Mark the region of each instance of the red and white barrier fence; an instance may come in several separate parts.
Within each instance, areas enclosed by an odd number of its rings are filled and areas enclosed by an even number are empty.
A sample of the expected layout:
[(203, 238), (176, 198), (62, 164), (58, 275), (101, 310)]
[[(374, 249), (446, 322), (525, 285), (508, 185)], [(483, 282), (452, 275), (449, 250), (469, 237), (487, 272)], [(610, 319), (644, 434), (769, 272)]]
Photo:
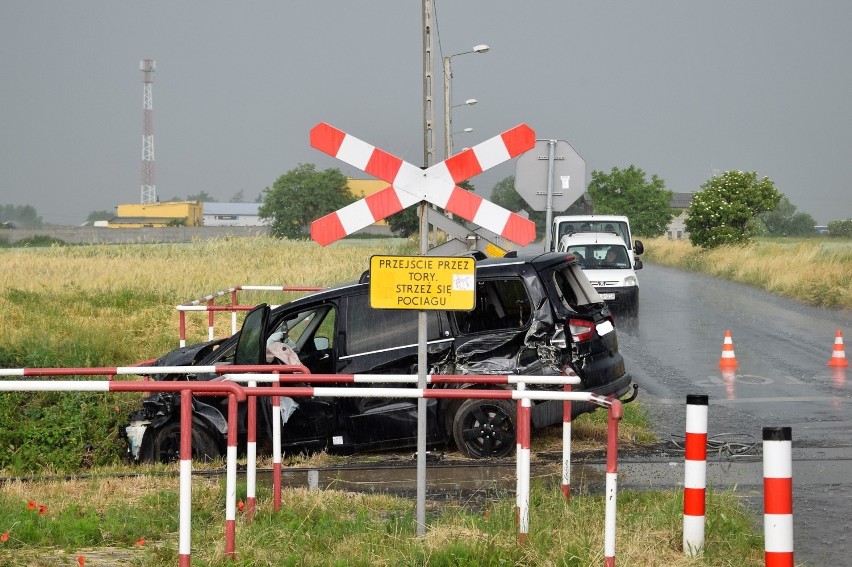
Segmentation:
[[(237, 295), (238, 291), (267, 291), (300, 292), (320, 291), (327, 288), (320, 286), (290, 286), (268, 285), (238, 285), (233, 287), (218, 291), (201, 298), (195, 299), (176, 306), (176, 309), (179, 313), (179, 347), (186, 347), (186, 312), (192, 312), (196, 311), (208, 313), (208, 340), (214, 340), (215, 336), (214, 325), (214, 313), (218, 311), (231, 311), (231, 336), (237, 332), (237, 311), (250, 311), (255, 305), (239, 305)], [(216, 298), (230, 296), (230, 305), (215, 305)]]
[(693, 557), (701, 554), (704, 548), (705, 530), (706, 477), (708, 402), (708, 395), (687, 395), (686, 405), (685, 465), (683, 519), (683, 548), (686, 555)]
[[(245, 391), (248, 396), (333, 397), (421, 398), (444, 399), (460, 399), (551, 400), (567, 400), (592, 403), (609, 409), (607, 456), (605, 539), (606, 566), (614, 565), (617, 468), (617, 435), (618, 423), (622, 416), (622, 405), (620, 401), (588, 392), (541, 391), (492, 389), (488, 390), (474, 389), (453, 389), (381, 387), (372, 388), (327, 387), (299, 386), (295, 387), (259, 387)], [(522, 503), (529, 501), (529, 472), (527, 464), (526, 471), (521, 471), (522, 478), (517, 479), (518, 490), (525, 493), (521, 499), (518, 522), (521, 529), (528, 526), (528, 507)], [(518, 432), (529, 431), (529, 412), (523, 411), (518, 418)], [(322, 375), (310, 375), (304, 377), (313, 379)]]
[(766, 567), (794, 567), (793, 539), (793, 505), (792, 482), (792, 432), (790, 427), (763, 427), (764, 515), (765, 561)]
[[(19, 380), (21, 381), (0, 381), (0, 392), (34, 392), (38, 391), (69, 392), (142, 392), (155, 391), (181, 393), (181, 412), (180, 416), (181, 432), (180, 454), (179, 533), (179, 567), (190, 567), (191, 563), (191, 450), (192, 406), (191, 397), (193, 393), (228, 396), (229, 413), (229, 431), (236, 431), (236, 402), (246, 400), (243, 388), (235, 384), (222, 381), (198, 382), (102, 381), (94, 381)], [(234, 549), (234, 534), (226, 522), (226, 555), (233, 557)], [(75, 369), (78, 375), (86, 374), (80, 369)], [(234, 457), (233, 464), (234, 474), (236, 470), (236, 461)]]
[[(518, 488), (520, 494), (518, 515), (519, 541), (523, 543), (529, 524), (529, 453), (531, 400), (557, 400), (593, 403), (608, 410), (607, 471), (605, 521), (605, 566), (614, 566), (617, 462), (617, 428), (622, 415), (622, 405), (619, 400), (585, 392), (525, 390), (524, 383), (552, 383), (556, 378), (562, 384), (575, 381), (576, 376), (542, 377), (524, 376), (521, 382), (517, 376), (429, 376), (432, 383), (456, 380), (485, 383), (519, 383), (519, 390), (490, 389), (410, 388), (388, 387), (366, 388), (298, 386), (290, 387), (277, 386), (245, 388), (232, 382), (236, 380), (262, 381), (267, 378), (294, 380), (313, 380), (330, 382), (403, 380), (402, 376), (370, 375), (304, 375), (300, 376), (236, 374), (259, 368), (267, 370), (279, 367), (261, 366), (212, 366), (208, 367), (139, 367), (0, 369), (0, 376), (34, 376), (104, 374), (174, 373), (203, 372), (217, 373), (234, 372), (222, 376), (223, 380), (203, 381), (70, 381), (30, 380), (0, 381), (0, 391), (179, 392), (181, 396), (179, 563), (181, 567), (190, 567), (191, 517), (191, 466), (192, 394), (228, 395), (228, 424), (226, 468), (225, 556), (233, 560), (235, 554), (237, 423), (237, 402), (258, 396), (272, 396), (274, 413), (277, 409), (279, 396), (300, 397), (350, 397), (464, 399), (503, 399), (520, 401), (517, 429), (521, 446)], [(277, 451), (280, 463), (280, 419), (272, 419), (274, 435), (278, 436)], [(285, 366), (286, 371), (301, 371), (304, 367)], [(280, 475), (276, 481), (280, 491)]]
[[(267, 374), (246, 376), (227, 376), (223, 377), (236, 382), (248, 383), (251, 388), (258, 382), (275, 383), (410, 383), (417, 384), (418, 375), (377, 374), (331, 375)], [(569, 393), (571, 385), (580, 383), (579, 377), (571, 370), (560, 376), (475, 375), (426, 375), (426, 384), (518, 384), (519, 390), (526, 384), (551, 385), (563, 385)], [(274, 509), (280, 509), (281, 432), (280, 421), (274, 418), (278, 414), (280, 403), (278, 397), (272, 396), (273, 448), (273, 475)], [(247, 467), (247, 502), (250, 507), (255, 500), (255, 485), (256, 465), (250, 457)], [(569, 435), (563, 438), (563, 460), (563, 480), (570, 483), (570, 430)], [(248, 436), (249, 440), (256, 439), (256, 415), (252, 417), (251, 410), (255, 396), (250, 393), (249, 405)], [(564, 411), (568, 411), (567, 421), (570, 428), (571, 400), (564, 402)], [(524, 477), (519, 466), (516, 462), (517, 479)], [(520, 447), (521, 440), (519, 435), (517, 455), (523, 454)], [(518, 501), (516, 513), (520, 508), (520, 501)], [(247, 450), (247, 455), (252, 450), (251, 445)], [(529, 439), (525, 450), (529, 451)]]

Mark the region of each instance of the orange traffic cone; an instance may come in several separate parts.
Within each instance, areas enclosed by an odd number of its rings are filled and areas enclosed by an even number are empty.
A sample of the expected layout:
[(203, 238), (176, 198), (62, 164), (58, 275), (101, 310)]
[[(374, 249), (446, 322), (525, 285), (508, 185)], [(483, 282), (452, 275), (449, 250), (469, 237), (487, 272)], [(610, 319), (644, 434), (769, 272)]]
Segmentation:
[(830, 360), (827, 364), (828, 366), (837, 367), (848, 367), (849, 364), (846, 358), (843, 342), (841, 330), (837, 330), (832, 352), (832, 356)]
[(730, 330), (726, 330), (723, 344), (721, 357), (719, 361), (719, 366), (722, 368), (731, 368), (735, 367), (739, 364), (736, 359)]

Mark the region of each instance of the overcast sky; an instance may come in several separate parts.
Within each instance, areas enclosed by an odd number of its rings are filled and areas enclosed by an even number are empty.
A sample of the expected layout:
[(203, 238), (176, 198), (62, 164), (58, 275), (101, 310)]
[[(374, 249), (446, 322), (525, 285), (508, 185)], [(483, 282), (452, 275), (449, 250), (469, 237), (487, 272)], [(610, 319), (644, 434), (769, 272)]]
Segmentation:
[[(155, 59), (153, 117), (157, 195), (163, 200), (204, 192), (226, 202), (241, 190), (249, 202), (281, 175), (302, 162), (337, 168), (356, 178), (360, 172), (309, 147), (309, 129), (322, 120), (420, 166), (424, 162), (422, 4), (419, 0), (308, 1), (254, 0), (249, 2), (148, 0), (144, 2), (7, 0), (0, 3), (0, 204), (32, 205), (46, 223), (80, 224), (90, 212), (140, 201), (143, 112), (141, 59)], [(681, 0), (597, 1), (437, 0), (434, 44), (435, 158), (443, 159), (443, 80), (440, 57), (468, 51), (476, 44), (489, 44), (490, 52), (453, 57), (453, 104), (476, 97), (478, 105), (453, 108), (453, 131), (475, 130), (453, 136), (457, 151), (524, 122), (541, 138), (565, 139), (584, 157), (589, 172), (633, 165), (662, 178), (670, 191), (693, 192), (716, 171), (740, 169), (768, 176), (801, 212), (810, 213), (820, 224), (852, 216), (852, 186), (848, 171), (852, 151), (852, 3), (846, 0), (807, 2), (783, 0), (687, 2)], [(485, 197), (497, 181), (516, 172), (511, 161), (470, 180)]]

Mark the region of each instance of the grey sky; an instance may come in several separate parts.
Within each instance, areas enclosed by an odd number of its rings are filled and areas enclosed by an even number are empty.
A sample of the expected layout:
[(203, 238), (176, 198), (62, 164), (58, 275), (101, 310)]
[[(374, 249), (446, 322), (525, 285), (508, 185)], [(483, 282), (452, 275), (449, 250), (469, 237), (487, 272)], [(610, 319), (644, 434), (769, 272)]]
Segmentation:
[[(3, 61), (0, 94), (0, 204), (33, 205), (46, 222), (78, 225), (92, 211), (140, 201), (142, 118), (142, 58), (156, 59), (153, 94), (157, 196), (164, 200), (204, 191), (225, 202), (241, 190), (249, 201), (298, 163), (313, 163), (359, 177), (359, 172), (309, 147), (308, 130), (322, 120), (420, 166), (423, 162), (421, 1), (417, 0), (205, 2), (149, 0), (145, 2), (9, 0), (0, 3), (0, 53)], [(717, 170), (753, 170), (774, 180), (778, 189), (820, 223), (852, 216), (852, 188), (847, 173), (852, 147), (852, 1), (569, 1), (436, 0), (435, 72), (435, 157), (443, 159), (441, 56), (468, 51), (475, 44), (488, 43), (491, 52), (453, 57), (453, 103), (476, 97), (480, 104), (453, 109), (454, 130), (473, 127), (474, 133), (454, 135), (456, 149), (482, 141), (524, 121), (541, 138), (567, 139), (587, 161), (588, 171), (635, 165), (664, 179), (671, 191), (694, 191)], [(472, 178), (479, 194), (488, 195), (495, 182), (515, 172), (513, 162)]]

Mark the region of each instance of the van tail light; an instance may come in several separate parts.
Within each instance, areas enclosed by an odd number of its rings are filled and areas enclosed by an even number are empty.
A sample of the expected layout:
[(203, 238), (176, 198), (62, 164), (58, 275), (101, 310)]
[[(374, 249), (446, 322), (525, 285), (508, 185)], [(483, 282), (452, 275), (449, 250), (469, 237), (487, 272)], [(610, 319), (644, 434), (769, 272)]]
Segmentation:
[(591, 340), (593, 337), (595, 329), (595, 325), (593, 321), (581, 319), (569, 319), (568, 323), (568, 327), (575, 342), (581, 342)]

